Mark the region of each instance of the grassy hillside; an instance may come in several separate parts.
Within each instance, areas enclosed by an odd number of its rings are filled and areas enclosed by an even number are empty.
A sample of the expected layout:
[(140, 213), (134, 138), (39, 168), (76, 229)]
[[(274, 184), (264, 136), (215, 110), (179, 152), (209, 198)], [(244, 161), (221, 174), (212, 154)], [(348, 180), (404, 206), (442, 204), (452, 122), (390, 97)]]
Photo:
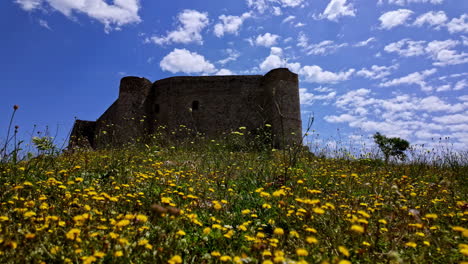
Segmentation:
[(122, 148), (118, 150), (82, 151), (53, 156), (44, 155), (22, 162), (6, 161), (0, 164), (0, 263), (279, 263), (468, 263), (468, 235), (467, 166), (459, 165), (450, 167), (419, 164), (386, 165), (376, 160), (319, 158), (303, 150), (253, 151), (233, 146), (231, 142), (188, 143), (177, 147), (147, 146)]

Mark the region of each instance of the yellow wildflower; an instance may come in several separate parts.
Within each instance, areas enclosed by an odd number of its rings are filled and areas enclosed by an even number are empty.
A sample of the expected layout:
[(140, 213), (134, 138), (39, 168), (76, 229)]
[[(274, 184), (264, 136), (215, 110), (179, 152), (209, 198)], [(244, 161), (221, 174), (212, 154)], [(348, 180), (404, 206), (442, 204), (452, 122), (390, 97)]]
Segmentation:
[(414, 242), (410, 241), (410, 242), (405, 243), (405, 246), (415, 248), (417, 247), (417, 244)]
[(364, 227), (363, 227), (359, 225), (352, 225), (350, 229), (352, 231), (360, 234), (364, 233)]
[(284, 234), (284, 230), (281, 228), (275, 228), (273, 232), (274, 234), (279, 235), (283, 235)]
[(343, 246), (339, 246), (338, 249), (338, 251), (344, 255), (344, 256), (349, 257), (350, 255), (350, 254), (347, 248)]
[(297, 250), (296, 248), (296, 254), (299, 256), (308, 256), (308, 251), (306, 249), (302, 248), (298, 248)]
[(168, 264), (178, 264), (182, 263), (182, 259), (181, 256), (177, 255), (174, 256), (170, 259), (168, 260)]

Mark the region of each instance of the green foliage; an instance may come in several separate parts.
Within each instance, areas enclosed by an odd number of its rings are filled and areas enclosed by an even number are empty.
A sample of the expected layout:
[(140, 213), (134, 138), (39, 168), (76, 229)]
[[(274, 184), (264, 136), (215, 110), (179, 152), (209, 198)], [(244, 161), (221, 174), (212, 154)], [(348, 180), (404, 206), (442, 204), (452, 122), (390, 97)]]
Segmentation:
[(49, 155), (54, 154), (57, 150), (57, 148), (53, 141), (53, 138), (48, 136), (44, 136), (46, 137), (34, 137), (32, 138), (32, 142), (37, 149), (39, 153), (40, 154), (44, 154)]
[(388, 163), (390, 157), (395, 157), (401, 160), (403, 160), (406, 158), (406, 154), (403, 152), (408, 149), (410, 145), (409, 142), (403, 139), (395, 137), (390, 138), (383, 135), (378, 132), (373, 136), (375, 142), (383, 153), (385, 158), (385, 163)]

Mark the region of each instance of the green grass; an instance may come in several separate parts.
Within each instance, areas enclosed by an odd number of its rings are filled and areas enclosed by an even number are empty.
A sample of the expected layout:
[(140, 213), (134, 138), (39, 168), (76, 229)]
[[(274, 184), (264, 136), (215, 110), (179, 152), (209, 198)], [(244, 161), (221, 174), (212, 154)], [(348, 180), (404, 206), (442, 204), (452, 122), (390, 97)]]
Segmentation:
[(45, 155), (22, 161), (7, 160), (0, 164), (0, 263), (222, 263), (462, 263), (468, 259), (467, 165), (458, 163), (454, 166), (414, 163), (385, 165), (379, 160), (317, 157), (303, 150), (253, 151), (247, 148), (232, 147), (232, 140), (189, 143), (162, 147), (157, 145), (129, 146), (116, 149)]

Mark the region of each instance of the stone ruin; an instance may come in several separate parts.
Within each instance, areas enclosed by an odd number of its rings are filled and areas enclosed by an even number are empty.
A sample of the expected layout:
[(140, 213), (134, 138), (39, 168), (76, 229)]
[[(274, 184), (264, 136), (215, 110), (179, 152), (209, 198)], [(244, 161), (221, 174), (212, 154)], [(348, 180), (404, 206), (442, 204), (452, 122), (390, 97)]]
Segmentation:
[(238, 131), (240, 127), (245, 127), (248, 132), (255, 133), (256, 130), (269, 127), (274, 147), (281, 148), (287, 145), (302, 143), (302, 125), (300, 111), (298, 75), (291, 72), (285, 67), (272, 70), (264, 75), (200, 76), (194, 77), (188, 76), (167, 78), (152, 82), (144, 78), (128, 76), (121, 79), (118, 99), (95, 121), (76, 120), (70, 136), (69, 148), (88, 147), (95, 149), (135, 142), (157, 132), (159, 127), (164, 127), (166, 131), (175, 131), (182, 126), (203, 135), (207, 138), (218, 138), (227, 133), (234, 131)]

